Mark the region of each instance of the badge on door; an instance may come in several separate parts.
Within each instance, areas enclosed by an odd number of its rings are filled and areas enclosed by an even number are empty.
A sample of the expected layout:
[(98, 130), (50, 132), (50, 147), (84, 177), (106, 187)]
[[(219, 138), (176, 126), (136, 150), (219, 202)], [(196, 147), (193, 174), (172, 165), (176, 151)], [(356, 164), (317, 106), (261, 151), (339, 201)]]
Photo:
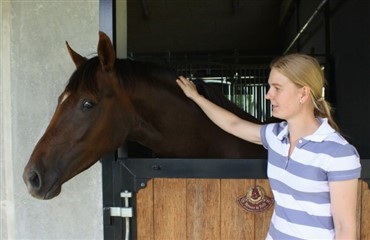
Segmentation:
[(249, 212), (256, 213), (264, 211), (268, 209), (272, 206), (274, 201), (273, 198), (266, 196), (265, 191), (261, 186), (254, 186), (249, 188), (246, 194), (246, 195), (239, 197), (237, 200), (240, 206), (245, 210)]

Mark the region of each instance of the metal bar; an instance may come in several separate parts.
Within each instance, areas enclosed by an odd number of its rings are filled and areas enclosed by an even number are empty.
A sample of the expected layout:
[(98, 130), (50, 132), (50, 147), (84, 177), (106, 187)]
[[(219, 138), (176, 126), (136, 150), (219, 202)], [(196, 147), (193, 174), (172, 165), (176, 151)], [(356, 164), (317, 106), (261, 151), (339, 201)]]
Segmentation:
[(362, 159), (361, 162), (362, 169), (361, 176), (362, 179), (369, 179), (370, 181), (370, 159)]
[(361, 175), (361, 179), (365, 181), (366, 182), (367, 182), (369, 190), (370, 190), (370, 159), (363, 159), (362, 161), (361, 159), (361, 164), (362, 170)]
[(111, 218), (111, 207), (121, 207), (121, 198), (116, 193), (121, 191), (122, 187), (121, 186), (122, 183), (121, 178), (122, 171), (119, 162), (115, 161), (116, 157), (115, 153), (110, 153), (112, 154), (108, 155), (101, 160), (102, 166), (102, 178), (103, 184), (102, 188), (103, 192), (103, 205), (104, 239), (114, 239), (112, 240), (122, 239), (124, 229), (123, 228), (123, 220), (120, 218)]
[(308, 20), (305, 25), (304, 25), (296, 36), (286, 50), (285, 49), (284, 55), (287, 54), (287, 53), (299, 38), (301, 35), (317, 14), (321, 8), (327, 1), (328, 0), (323, 0), (319, 5), (315, 11)]
[[(202, 159), (162, 158), (119, 158), (118, 161), (120, 161), (123, 166), (128, 169), (135, 178), (149, 179), (152, 178), (214, 178), (237, 179), (266, 179), (267, 159)], [(361, 179), (370, 179), (370, 159), (361, 159), (362, 170), (361, 175)]]
[[(152, 178), (203, 178), (226, 179), (267, 179), (267, 161), (264, 159), (193, 159), (149, 158), (119, 158), (118, 160), (123, 168), (126, 168), (132, 175), (136, 182), (133, 191), (137, 192), (138, 191), (146, 186), (146, 181)], [(362, 159), (361, 162), (362, 167), (361, 178), (360, 179), (370, 183), (370, 159)]]
[[(124, 198), (124, 203), (125, 209), (129, 209), (130, 210), (128, 214), (125, 215), (125, 231), (126, 229), (125, 236), (125, 240), (129, 240), (130, 236), (130, 217), (132, 217), (132, 208), (129, 207), (129, 198), (132, 198), (132, 193), (126, 190), (125, 192), (121, 193), (121, 197)], [(131, 216), (130, 214), (131, 212)]]
[(127, 159), (121, 158), (120, 161), (124, 168), (130, 169), (129, 171), (137, 178), (147, 179), (154, 178), (217, 178), (240, 179), (244, 178), (257, 179), (266, 179), (267, 160), (263, 159), (185, 159), (181, 159), (159, 158), (161, 159), (151, 158), (148, 159), (144, 158), (131, 158)]
[(100, 8), (99, 15), (99, 29), (107, 34), (109, 38), (113, 40), (114, 38), (113, 28), (114, 24), (114, 14), (113, 16), (114, 10), (114, 1), (112, 0), (106, 1), (108, 0), (100, 0), (99, 3), (99, 10)]
[(148, 19), (150, 15), (150, 8), (149, 8), (147, 0), (141, 0), (141, 5), (143, 16), (146, 19)]

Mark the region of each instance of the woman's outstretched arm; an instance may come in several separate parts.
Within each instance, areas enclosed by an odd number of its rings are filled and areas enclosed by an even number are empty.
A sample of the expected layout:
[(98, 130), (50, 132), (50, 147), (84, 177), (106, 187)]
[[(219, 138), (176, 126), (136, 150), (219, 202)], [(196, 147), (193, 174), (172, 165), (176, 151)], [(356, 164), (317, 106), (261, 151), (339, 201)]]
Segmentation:
[(194, 83), (184, 77), (180, 76), (177, 80), (177, 83), (181, 88), (187, 97), (193, 100), (214, 123), (225, 131), (240, 138), (253, 143), (258, 144), (262, 144), (261, 139), (260, 130), (262, 125), (250, 122), (245, 120), (217, 105), (213, 103), (198, 93), (198, 92)]

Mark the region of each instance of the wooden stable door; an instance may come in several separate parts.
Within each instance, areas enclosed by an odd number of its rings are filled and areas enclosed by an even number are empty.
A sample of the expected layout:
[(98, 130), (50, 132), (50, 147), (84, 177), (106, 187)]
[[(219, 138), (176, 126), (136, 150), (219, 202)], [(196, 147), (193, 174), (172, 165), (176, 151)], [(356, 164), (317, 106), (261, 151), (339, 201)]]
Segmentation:
[(358, 222), (360, 223), (357, 228), (357, 239), (364, 240), (370, 240), (370, 189), (368, 185), (365, 181), (360, 181), (358, 197)]
[(272, 196), (267, 180), (259, 180), (251, 179), (247, 180), (221, 179), (153, 179), (149, 181), (146, 188), (139, 191), (137, 195), (137, 240), (183, 240), (187, 239), (192, 240), (210, 239), (215, 240), (261, 239), (265, 238), (272, 213), (272, 207), (267, 211), (259, 213), (251, 213), (246, 211), (238, 204), (237, 199), (246, 194), (247, 189), (255, 185), (262, 186), (266, 191), (267, 196)]
[[(149, 181), (146, 188), (141, 190), (137, 194), (137, 240), (144, 240), (247, 240), (258, 240), (265, 239), (273, 209), (272, 207), (266, 211), (258, 213), (251, 213), (246, 211), (237, 203), (237, 199), (241, 196), (245, 195), (248, 188), (257, 185), (261, 186), (265, 189), (267, 197), (272, 195), (267, 179), (262, 180), (250, 179), (246, 180), (226, 179), (187, 179), (169, 178), (165, 179), (157, 178)], [(358, 239), (365, 240), (370, 240), (370, 192), (366, 183), (360, 180), (359, 190), (358, 217), (359, 224), (357, 228)]]

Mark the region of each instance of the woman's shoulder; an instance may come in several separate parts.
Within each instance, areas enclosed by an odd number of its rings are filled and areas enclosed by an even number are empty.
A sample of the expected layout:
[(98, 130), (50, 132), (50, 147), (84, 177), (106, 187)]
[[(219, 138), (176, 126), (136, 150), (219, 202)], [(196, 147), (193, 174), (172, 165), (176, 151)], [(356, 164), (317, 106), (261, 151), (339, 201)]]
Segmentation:
[(287, 122), (285, 121), (282, 121), (278, 122), (265, 122), (262, 124), (262, 128), (264, 128), (264, 131), (268, 131), (272, 132), (276, 135), (279, 135), (285, 129), (287, 129)]
[(283, 140), (288, 138), (288, 129), (287, 122), (284, 121), (282, 122), (263, 124), (261, 128), (261, 137), (263, 144), (265, 147), (271, 144), (272, 143), (278, 144), (279, 142), (282, 143), (286, 142), (288, 140)]
[(340, 133), (336, 132), (334, 132), (327, 137), (326, 141), (332, 142), (334, 146), (335, 144), (335, 148), (333, 150), (333, 154), (334, 152), (336, 157), (341, 157), (354, 155), (358, 157), (359, 157), (359, 154), (355, 146), (348, 142)]

